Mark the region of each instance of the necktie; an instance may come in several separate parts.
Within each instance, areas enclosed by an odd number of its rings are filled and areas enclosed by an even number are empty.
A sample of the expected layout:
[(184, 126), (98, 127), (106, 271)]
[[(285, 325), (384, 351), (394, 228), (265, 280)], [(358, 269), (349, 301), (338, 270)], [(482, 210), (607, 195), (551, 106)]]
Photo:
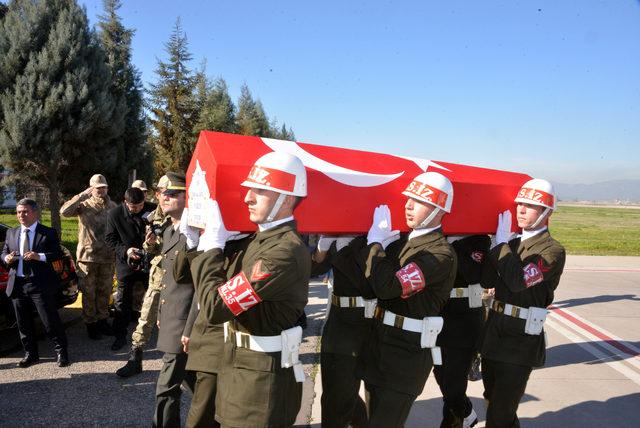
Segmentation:
[(24, 277), (29, 277), (30, 275), (30, 270), (25, 260), (24, 259), (24, 255), (25, 253), (30, 251), (29, 238), (29, 229), (25, 229), (24, 232), (25, 235), (24, 240), (22, 246), (23, 264), (22, 269)]

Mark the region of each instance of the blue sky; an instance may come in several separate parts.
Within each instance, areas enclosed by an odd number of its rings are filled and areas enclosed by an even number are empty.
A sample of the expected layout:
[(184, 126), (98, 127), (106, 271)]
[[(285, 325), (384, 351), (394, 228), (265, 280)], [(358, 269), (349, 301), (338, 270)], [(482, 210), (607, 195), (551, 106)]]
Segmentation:
[[(157, 59), (166, 59), (164, 46), (179, 15), (188, 38), (194, 69), (206, 58), (209, 76), (225, 78), (235, 101), (243, 81), (262, 102), (269, 116), (292, 127), (299, 141), (412, 156), (522, 172), (564, 183), (589, 183), (614, 179), (640, 179), (640, 1), (623, 0), (537, 1), (344, 1), (290, 1), (124, 0), (120, 12), (124, 25), (137, 31), (133, 42), (133, 61), (142, 73), (144, 83), (154, 82)], [(102, 0), (78, 0), (86, 6), (92, 26), (102, 11)]]

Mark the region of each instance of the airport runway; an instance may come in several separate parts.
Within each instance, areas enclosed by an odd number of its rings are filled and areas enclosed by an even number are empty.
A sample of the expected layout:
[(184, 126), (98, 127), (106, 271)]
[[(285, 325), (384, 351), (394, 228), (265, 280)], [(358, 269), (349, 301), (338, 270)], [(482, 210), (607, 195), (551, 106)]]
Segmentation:
[[(640, 406), (640, 257), (609, 257), (569, 256), (562, 279), (557, 290), (554, 305), (545, 327), (548, 337), (546, 366), (533, 371), (518, 413), (522, 427), (539, 428), (627, 427), (640, 426), (637, 417)], [(425, 389), (412, 408), (407, 428), (438, 427), (441, 419), (441, 396), (434, 378), (430, 375)], [(470, 382), (468, 391), (481, 421), (476, 427), (484, 427), (484, 407), (482, 381)], [(313, 406), (312, 428), (319, 427), (319, 400), (317, 396)], [(316, 378), (316, 394), (321, 394), (320, 379)]]
[[(640, 406), (640, 269), (640, 257), (592, 257), (570, 256), (557, 292), (553, 310), (545, 327), (548, 334), (547, 363), (544, 368), (534, 370), (519, 412), (522, 427), (638, 427), (637, 416)], [(14, 366), (23, 354), (17, 351), (0, 358), (0, 427), (30, 426), (86, 427), (91, 426), (136, 427), (149, 426), (153, 409), (155, 383), (161, 363), (161, 353), (152, 349), (145, 353), (145, 370), (141, 375), (128, 379), (120, 379), (113, 373), (126, 360), (126, 350), (114, 353), (109, 350), (111, 338), (95, 341), (88, 341), (77, 308), (66, 308), (60, 313), (67, 322), (72, 366), (61, 369), (55, 366), (51, 346), (47, 340), (40, 342), (41, 363), (26, 369), (19, 369)], [(308, 378), (304, 385), (303, 404), (295, 427), (319, 427), (321, 390), (318, 373), (319, 336), (326, 308), (326, 285), (314, 281), (310, 288), (310, 299), (307, 308), (308, 324), (300, 354)], [(423, 393), (414, 405), (406, 428), (438, 427), (440, 422), (442, 398), (431, 374)], [(469, 392), (480, 420), (478, 427), (484, 427), (484, 408), (482, 398), (482, 381), (470, 382)], [(190, 398), (186, 392), (183, 396), (183, 410), (188, 407)]]

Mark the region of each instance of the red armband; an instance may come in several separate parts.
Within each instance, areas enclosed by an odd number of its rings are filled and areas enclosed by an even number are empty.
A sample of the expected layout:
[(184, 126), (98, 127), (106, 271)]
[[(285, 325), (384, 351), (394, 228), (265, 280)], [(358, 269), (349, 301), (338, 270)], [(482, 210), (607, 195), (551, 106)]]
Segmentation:
[(231, 312), (236, 316), (249, 309), (262, 301), (256, 292), (252, 287), (244, 272), (239, 273), (217, 289), (218, 293)]
[(543, 276), (542, 269), (537, 265), (533, 263), (530, 263), (523, 268), (525, 286), (528, 288), (533, 286), (543, 281)]
[(396, 272), (396, 276), (399, 281), (402, 288), (402, 293), (401, 297), (405, 299), (423, 290), (426, 285), (425, 277), (419, 267), (415, 262), (411, 262)]

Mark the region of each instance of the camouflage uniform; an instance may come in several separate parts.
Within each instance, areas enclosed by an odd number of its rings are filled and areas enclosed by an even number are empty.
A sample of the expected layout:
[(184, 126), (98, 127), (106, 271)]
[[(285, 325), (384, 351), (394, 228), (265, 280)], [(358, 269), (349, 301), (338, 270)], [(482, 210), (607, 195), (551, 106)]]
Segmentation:
[[(162, 236), (157, 236), (155, 244), (150, 245), (145, 242), (143, 245), (144, 250), (156, 256), (152, 260), (149, 275), (149, 283), (142, 303), (136, 328), (132, 335), (132, 347), (141, 348), (147, 343), (151, 335), (151, 331), (157, 320), (159, 297), (162, 286), (162, 279), (165, 271), (161, 268), (162, 256), (160, 252), (162, 246)], [(163, 214), (159, 205), (154, 212), (152, 223), (155, 225), (161, 225), (163, 228), (170, 223), (170, 217)]]
[(65, 217), (78, 216), (77, 272), (79, 279), (79, 287), (82, 292), (82, 300), (83, 319), (88, 325), (108, 319), (108, 305), (113, 285), (114, 263), (114, 252), (107, 245), (104, 239), (106, 224), (107, 213), (109, 209), (113, 208), (117, 205), (106, 196), (105, 199), (81, 193), (75, 196), (61, 207), (60, 214)]

